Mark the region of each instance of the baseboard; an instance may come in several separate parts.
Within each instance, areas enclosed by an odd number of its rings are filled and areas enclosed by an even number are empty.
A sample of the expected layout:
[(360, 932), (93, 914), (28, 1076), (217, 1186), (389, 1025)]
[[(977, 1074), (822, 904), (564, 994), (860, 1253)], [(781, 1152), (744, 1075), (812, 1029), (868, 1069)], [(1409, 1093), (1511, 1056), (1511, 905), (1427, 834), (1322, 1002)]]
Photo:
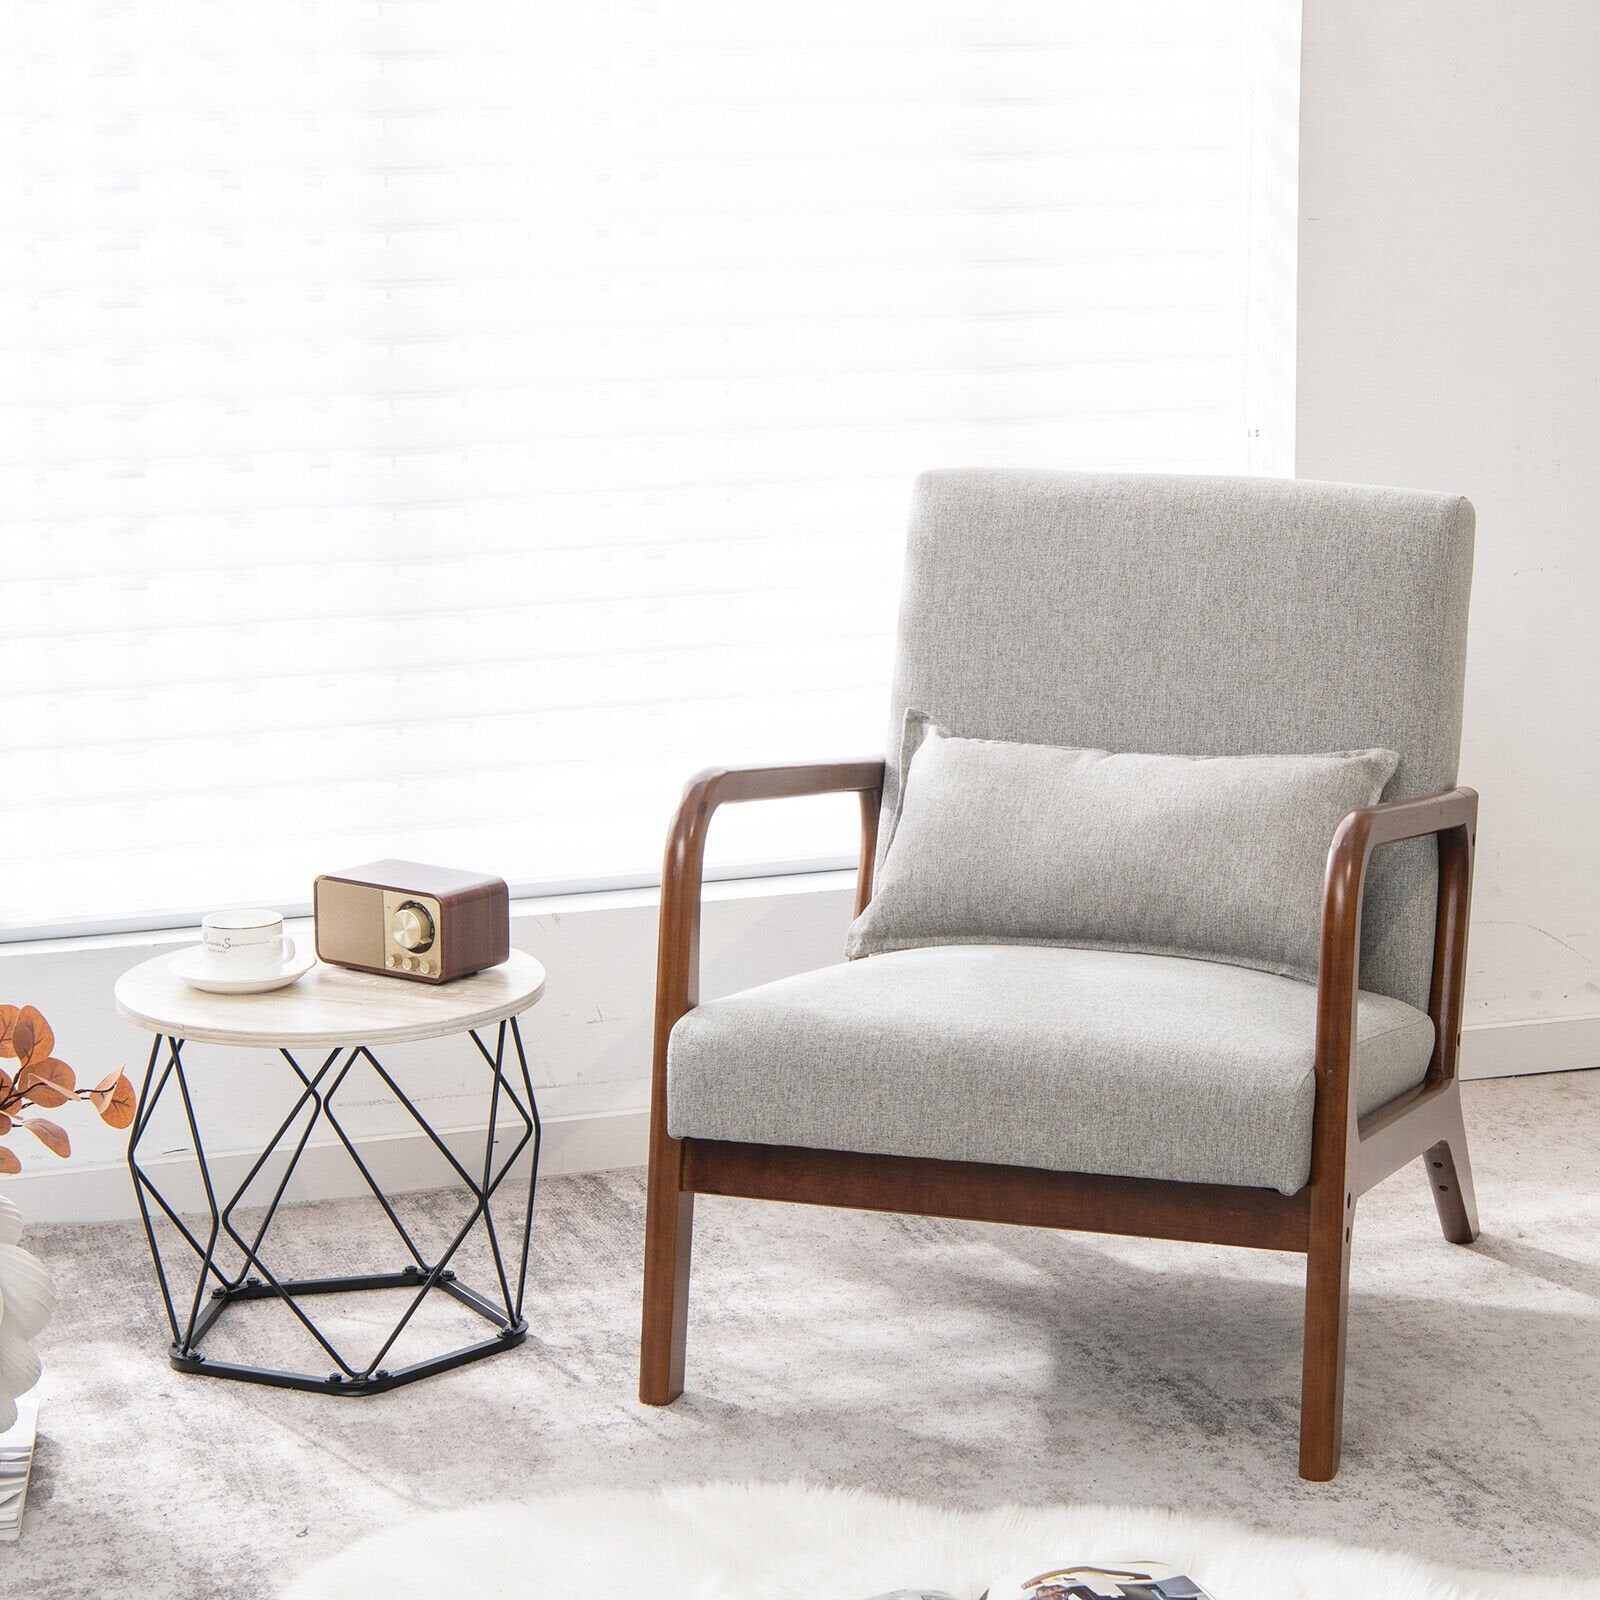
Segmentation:
[[(29, 1227), (133, 1219), (139, 1215), (128, 1170), (122, 1163), (66, 1164), (36, 1169), (5, 1180), (4, 1193), (18, 1205)], [(540, 1160), (540, 1177), (643, 1165), (646, 1158), (648, 1111), (634, 1110), (545, 1119)], [(386, 1193), (396, 1194), (439, 1187), (455, 1180), (447, 1164), (420, 1131), (363, 1139), (360, 1154)], [(368, 1192), (342, 1146), (333, 1141), (308, 1147), (285, 1196), (287, 1203), (354, 1197)], [(190, 1158), (176, 1154), (144, 1163), (150, 1178), (176, 1207), (185, 1212), (204, 1210), (206, 1199)], [(253, 1152), (212, 1153), (211, 1172), (217, 1191), (228, 1194), (243, 1180), (256, 1156)], [(469, 1170), (483, 1159), (483, 1128), (441, 1129), (441, 1138)]]
[(1466, 1080), (1600, 1068), (1600, 1015), (1584, 1016), (1499, 1022), (1464, 1027), (1462, 1040), (1461, 1074)]

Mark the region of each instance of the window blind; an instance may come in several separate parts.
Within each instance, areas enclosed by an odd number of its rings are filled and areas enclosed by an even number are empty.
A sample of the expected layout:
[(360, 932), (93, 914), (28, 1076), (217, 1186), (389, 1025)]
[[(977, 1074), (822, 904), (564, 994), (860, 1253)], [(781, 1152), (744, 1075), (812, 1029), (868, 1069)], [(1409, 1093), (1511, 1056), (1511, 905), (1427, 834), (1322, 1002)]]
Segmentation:
[[(814, 0), (802, 7), (747, 0), (266, 0), (253, 6), (41, 0), (11, 6), (0, 63), (2, 684), (10, 777), (0, 794), (0, 906), (8, 935), (168, 922), (229, 902), (304, 905), (314, 873), (389, 854), (500, 872), (523, 889), (649, 881), (680, 784), (705, 763), (867, 754), (883, 749), (897, 569), (911, 477), (933, 464), (1290, 471), (1297, 11), (1291, 0), (1090, 4), (1059, 0)], [(823, 802), (736, 810), (717, 829), (724, 872), (845, 857), (853, 847), (853, 807)]]

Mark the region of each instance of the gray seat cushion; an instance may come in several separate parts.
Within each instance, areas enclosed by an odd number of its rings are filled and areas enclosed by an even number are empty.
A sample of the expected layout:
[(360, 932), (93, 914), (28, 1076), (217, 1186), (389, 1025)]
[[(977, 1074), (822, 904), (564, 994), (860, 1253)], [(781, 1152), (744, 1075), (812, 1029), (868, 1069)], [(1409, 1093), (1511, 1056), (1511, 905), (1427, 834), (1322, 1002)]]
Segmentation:
[[(1298, 1191), (1310, 1177), (1316, 988), (1287, 977), (1195, 959), (1048, 947), (956, 945), (889, 953), (792, 977), (702, 1005), (681, 1019), (670, 1037), (667, 1112), (671, 1135), (1017, 1165)], [(1433, 1047), (1429, 1016), (1394, 998), (1363, 992), (1358, 1006), (1357, 1101), (1363, 1114), (1422, 1081)]]

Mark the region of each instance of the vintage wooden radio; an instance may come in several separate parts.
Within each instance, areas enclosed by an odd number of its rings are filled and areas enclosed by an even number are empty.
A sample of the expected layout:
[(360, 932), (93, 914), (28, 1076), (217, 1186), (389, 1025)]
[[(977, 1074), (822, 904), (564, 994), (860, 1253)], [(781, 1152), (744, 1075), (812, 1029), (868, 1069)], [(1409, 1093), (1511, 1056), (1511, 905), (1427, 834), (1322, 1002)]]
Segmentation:
[(504, 879), (400, 860), (382, 860), (316, 878), (314, 886), (315, 943), (320, 960), (355, 969), (437, 985), (503, 962), (509, 955), (509, 892)]

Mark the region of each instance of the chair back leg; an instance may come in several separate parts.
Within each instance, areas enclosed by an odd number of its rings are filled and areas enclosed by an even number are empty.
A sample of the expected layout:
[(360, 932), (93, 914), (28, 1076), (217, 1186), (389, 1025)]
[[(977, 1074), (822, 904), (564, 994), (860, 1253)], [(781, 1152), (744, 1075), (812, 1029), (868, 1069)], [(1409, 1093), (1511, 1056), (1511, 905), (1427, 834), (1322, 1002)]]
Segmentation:
[(1465, 1245), (1475, 1241), (1479, 1233), (1475, 1192), (1459, 1096), (1455, 1094), (1450, 1112), (1450, 1127), (1445, 1137), (1427, 1150), (1424, 1160), (1444, 1236), (1451, 1242)]

